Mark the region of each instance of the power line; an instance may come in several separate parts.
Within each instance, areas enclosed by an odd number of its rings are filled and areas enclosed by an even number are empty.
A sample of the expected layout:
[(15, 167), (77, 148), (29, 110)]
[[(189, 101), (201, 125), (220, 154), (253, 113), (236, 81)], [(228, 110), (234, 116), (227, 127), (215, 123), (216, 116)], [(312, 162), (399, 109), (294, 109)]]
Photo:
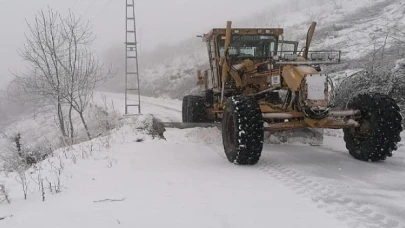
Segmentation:
[(77, 3), (81, 0), (76, 0), (72, 7), (72, 10), (76, 7)]
[(88, 8), (84, 11), (83, 15), (86, 15), (87, 13), (90, 9), (91, 7), (92, 9), (92, 7), (96, 1), (97, 0), (93, 0), (90, 5), (89, 7), (86, 7)]
[[(90, 18), (93, 19), (97, 17), (111, 4), (113, 0), (108, 0), (108, 1), (104, 3), (104, 5), (95, 15)], [(96, 1), (97, 0), (93, 0), (91, 3), (86, 9), (83, 14), (84, 15), (86, 15), (89, 11), (94, 5)], [(78, 3), (79, 0), (77, 0)]]
[(103, 8), (102, 6), (102, 8), (96, 15), (92, 17), (92, 19), (97, 17), (111, 4), (113, 0), (110, 0), (106, 2), (104, 6)]

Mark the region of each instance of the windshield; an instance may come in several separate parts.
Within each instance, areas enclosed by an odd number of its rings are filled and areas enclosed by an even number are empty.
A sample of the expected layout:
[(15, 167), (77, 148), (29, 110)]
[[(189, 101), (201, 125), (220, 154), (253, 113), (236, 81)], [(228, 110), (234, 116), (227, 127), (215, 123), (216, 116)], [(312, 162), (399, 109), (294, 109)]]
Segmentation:
[[(233, 35), (231, 45), (229, 49), (229, 55), (232, 57), (237, 57), (257, 59), (266, 59), (270, 57), (272, 52), (274, 52), (277, 40), (277, 36), (271, 35)], [(221, 57), (224, 56), (225, 48), (224, 50), (225, 42), (225, 36), (219, 36), (218, 39), (219, 52)]]

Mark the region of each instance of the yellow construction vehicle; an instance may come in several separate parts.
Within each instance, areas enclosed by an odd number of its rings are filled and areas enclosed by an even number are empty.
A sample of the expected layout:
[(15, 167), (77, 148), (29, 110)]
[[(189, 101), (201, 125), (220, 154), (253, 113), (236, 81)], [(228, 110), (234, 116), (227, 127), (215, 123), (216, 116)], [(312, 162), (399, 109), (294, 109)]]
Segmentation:
[(386, 95), (378, 94), (360, 94), (349, 102), (346, 110), (333, 110), (333, 83), (327, 74), (322, 72), (321, 66), (331, 64), (339, 64), (341, 60), (341, 51), (309, 51), (317, 22), (312, 23), (308, 31), (305, 47), (298, 51), (298, 42), (284, 40), (282, 28), (232, 28), (232, 22), (228, 21), (226, 28), (213, 29), (207, 34), (200, 36), (207, 45), (210, 69), (198, 72), (197, 84), (203, 89), (203, 94), (185, 96), (183, 100), (183, 124), (165, 123), (167, 127), (200, 127), (220, 125), (225, 153), (229, 161), (236, 164), (252, 165), (258, 163), (262, 151), (265, 131), (276, 132), (297, 129), (343, 129), (347, 149), (352, 156), (360, 160), (373, 161), (385, 160), (397, 147), (402, 129), (400, 111), (395, 101)]

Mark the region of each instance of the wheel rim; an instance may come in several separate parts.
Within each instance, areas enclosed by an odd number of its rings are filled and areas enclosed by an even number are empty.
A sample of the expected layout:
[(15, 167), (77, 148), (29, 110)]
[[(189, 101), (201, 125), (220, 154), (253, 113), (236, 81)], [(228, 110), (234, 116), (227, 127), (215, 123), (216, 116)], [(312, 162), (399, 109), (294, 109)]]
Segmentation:
[(367, 135), (371, 133), (372, 127), (370, 121), (366, 120), (363, 120), (362, 124), (359, 127), (359, 133), (363, 135)]
[(371, 123), (368, 119), (362, 118), (364, 119), (360, 119), (359, 124), (360, 122), (360, 126), (357, 127), (352, 129), (351, 132), (354, 138), (360, 142), (358, 143), (362, 143), (367, 140), (372, 132), (372, 127)]

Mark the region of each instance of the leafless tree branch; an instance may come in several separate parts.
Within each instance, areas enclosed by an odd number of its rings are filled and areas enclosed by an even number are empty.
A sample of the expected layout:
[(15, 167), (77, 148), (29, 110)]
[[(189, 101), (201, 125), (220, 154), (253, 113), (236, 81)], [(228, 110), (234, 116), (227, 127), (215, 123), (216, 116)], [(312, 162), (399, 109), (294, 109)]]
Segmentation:
[(33, 23), (26, 22), (29, 29), (26, 35), (26, 42), (23, 48), (17, 51), (21, 58), (28, 63), (28, 71), (24, 73), (14, 73), (15, 79), (12, 84), (16, 85), (15, 96), (26, 101), (40, 101), (54, 106), (57, 114), (59, 126), (62, 136), (70, 138), (72, 144), (75, 130), (72, 119), (73, 111), (76, 111), (80, 117), (89, 139), (92, 139), (83, 114), (92, 99), (94, 89), (100, 84), (113, 77), (114, 74), (110, 67), (105, 72), (103, 65), (95, 53), (90, 49), (90, 45), (96, 38), (92, 31), (92, 28), (89, 22), (85, 22), (82, 18), (76, 16), (70, 11), (67, 17), (62, 17), (59, 13), (48, 7), (47, 13), (42, 10), (38, 12)]

